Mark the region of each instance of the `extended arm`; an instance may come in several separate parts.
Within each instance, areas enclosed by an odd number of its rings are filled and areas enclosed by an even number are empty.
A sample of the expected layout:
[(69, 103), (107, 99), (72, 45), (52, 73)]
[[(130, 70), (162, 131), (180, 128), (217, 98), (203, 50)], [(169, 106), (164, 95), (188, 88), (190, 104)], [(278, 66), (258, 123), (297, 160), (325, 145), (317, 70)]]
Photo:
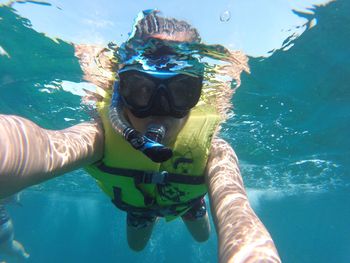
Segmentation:
[(212, 148), (207, 167), (207, 176), (211, 206), (211, 210), (213, 215), (216, 228), (218, 234), (219, 250), (219, 259), (220, 263), (229, 262), (239, 263), (244, 262), (280, 262), (278, 254), (273, 241), (267, 230), (252, 209), (247, 198), (242, 179), (239, 169), (237, 157), (233, 150), (228, 143), (223, 140), (215, 139)]
[(102, 157), (103, 149), (103, 135), (102, 128), (96, 123), (84, 123), (76, 125), (67, 129), (56, 131), (43, 129), (32, 122), (26, 119), (17, 116), (7, 115), (0, 115), (0, 198), (8, 196), (26, 187), (52, 178), (56, 176), (88, 164), (98, 160)]

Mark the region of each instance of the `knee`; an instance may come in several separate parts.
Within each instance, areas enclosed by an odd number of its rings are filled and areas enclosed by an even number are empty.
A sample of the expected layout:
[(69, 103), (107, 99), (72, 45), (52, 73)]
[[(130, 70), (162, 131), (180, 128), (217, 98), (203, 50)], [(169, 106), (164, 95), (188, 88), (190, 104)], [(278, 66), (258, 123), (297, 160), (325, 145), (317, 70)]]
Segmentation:
[(146, 246), (148, 242), (148, 238), (146, 241), (146, 238), (141, 238), (137, 240), (133, 238), (128, 237), (128, 244), (130, 249), (136, 252), (139, 252), (143, 250)]
[(151, 236), (153, 228), (153, 224), (150, 225), (139, 229), (132, 227), (128, 226), (127, 229), (127, 239), (129, 247), (134, 251), (138, 252), (143, 250), (146, 246)]
[(201, 243), (205, 242), (209, 239), (210, 233), (210, 231), (204, 231), (201, 233), (192, 234), (193, 238), (198, 242)]
[(194, 220), (183, 220), (187, 228), (191, 234), (195, 241), (196, 240), (198, 242), (204, 242), (208, 240), (210, 235), (210, 226), (209, 219), (207, 215), (206, 215), (202, 218), (201, 218)]

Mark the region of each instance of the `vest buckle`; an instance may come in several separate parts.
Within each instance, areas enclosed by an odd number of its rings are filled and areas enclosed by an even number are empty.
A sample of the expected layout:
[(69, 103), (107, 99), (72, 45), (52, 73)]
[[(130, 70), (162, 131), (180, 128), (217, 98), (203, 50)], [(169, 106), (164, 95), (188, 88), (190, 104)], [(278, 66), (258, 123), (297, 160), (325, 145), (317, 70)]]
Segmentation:
[(167, 180), (168, 172), (166, 171), (162, 171), (160, 172), (145, 172), (141, 179), (141, 183), (148, 184), (165, 184)]

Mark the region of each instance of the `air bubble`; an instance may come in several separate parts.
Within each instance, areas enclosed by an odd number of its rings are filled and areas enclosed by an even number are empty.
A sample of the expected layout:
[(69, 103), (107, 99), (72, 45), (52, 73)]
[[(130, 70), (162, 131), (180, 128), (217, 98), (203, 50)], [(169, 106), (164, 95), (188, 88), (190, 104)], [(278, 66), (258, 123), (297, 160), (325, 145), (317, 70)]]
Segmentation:
[(220, 21), (225, 22), (229, 21), (231, 17), (231, 15), (230, 11), (226, 10), (227, 11), (222, 12), (220, 16)]

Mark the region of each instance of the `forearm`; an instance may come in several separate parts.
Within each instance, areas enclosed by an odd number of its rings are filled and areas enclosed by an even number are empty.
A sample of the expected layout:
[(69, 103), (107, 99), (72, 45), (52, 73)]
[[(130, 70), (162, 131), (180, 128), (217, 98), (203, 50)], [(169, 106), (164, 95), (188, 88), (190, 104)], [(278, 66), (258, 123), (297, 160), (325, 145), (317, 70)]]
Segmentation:
[(209, 160), (207, 173), (208, 177), (209, 192), (211, 203), (211, 210), (213, 215), (218, 236), (219, 248), (219, 261), (223, 263), (226, 262), (280, 262), (278, 254), (272, 239), (265, 227), (255, 214), (250, 205), (247, 198), (238, 166), (237, 158), (231, 147), (227, 144), (223, 143), (219, 143), (213, 156)]
[(102, 154), (103, 138), (98, 126), (90, 123), (83, 123), (61, 131), (54, 131), (43, 129), (32, 122), (23, 118), (16, 116), (0, 115), (0, 197), (6, 196), (18, 191), (23, 188), (49, 179), (58, 175), (95, 161), (101, 158)]

